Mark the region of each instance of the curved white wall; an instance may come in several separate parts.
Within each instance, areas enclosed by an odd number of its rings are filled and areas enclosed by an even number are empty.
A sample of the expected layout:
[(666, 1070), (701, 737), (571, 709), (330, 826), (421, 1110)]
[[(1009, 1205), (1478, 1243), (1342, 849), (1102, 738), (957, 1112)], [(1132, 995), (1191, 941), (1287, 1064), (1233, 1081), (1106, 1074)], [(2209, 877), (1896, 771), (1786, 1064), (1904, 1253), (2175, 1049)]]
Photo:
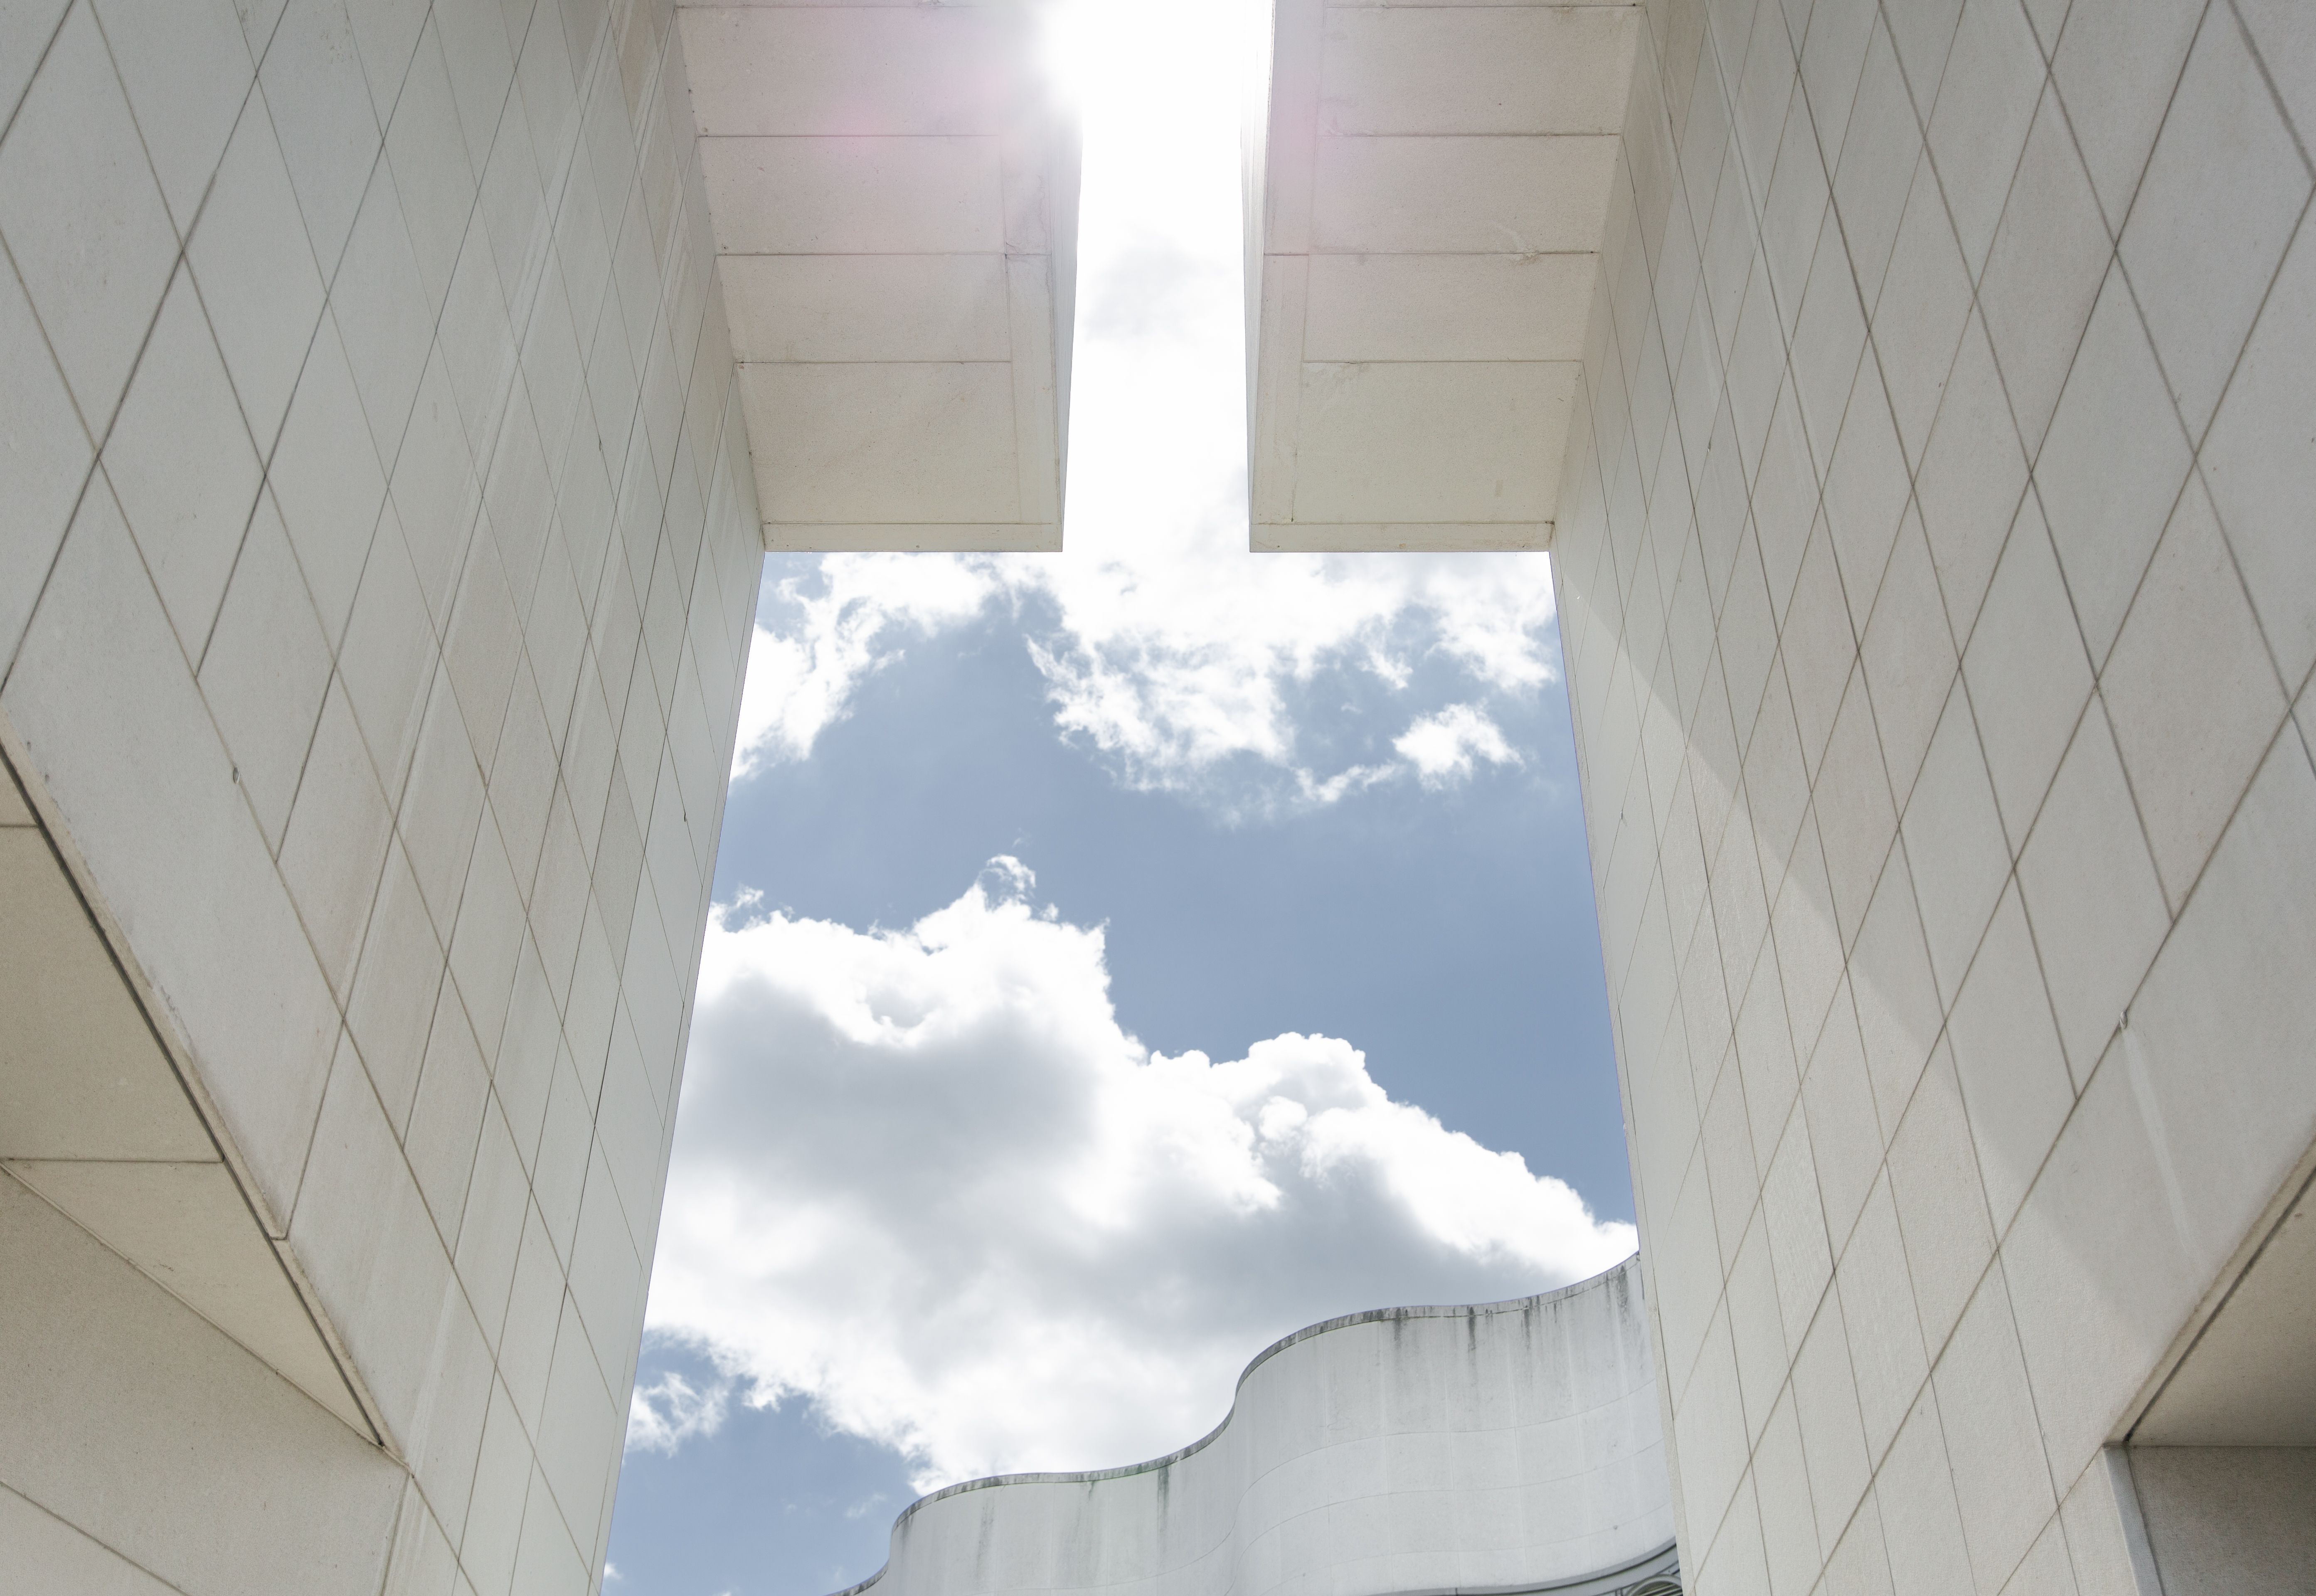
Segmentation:
[(1619, 1589), (1655, 1569), (1674, 1535), (1640, 1272), (1632, 1260), (1592, 1279), (1542, 1296), (1479, 1306), (1394, 1308), (1324, 1322), (1275, 1344), (1243, 1374), (1232, 1413), (1206, 1439), (1162, 1460), (1091, 1474), (1008, 1476), (963, 1484), (919, 1501), (896, 1521), (887, 1567), (855, 1591), (886, 1596), (1101, 1590), (1114, 1596), (1255, 1596), (1287, 1592), (1367, 1596), (1401, 1592)]

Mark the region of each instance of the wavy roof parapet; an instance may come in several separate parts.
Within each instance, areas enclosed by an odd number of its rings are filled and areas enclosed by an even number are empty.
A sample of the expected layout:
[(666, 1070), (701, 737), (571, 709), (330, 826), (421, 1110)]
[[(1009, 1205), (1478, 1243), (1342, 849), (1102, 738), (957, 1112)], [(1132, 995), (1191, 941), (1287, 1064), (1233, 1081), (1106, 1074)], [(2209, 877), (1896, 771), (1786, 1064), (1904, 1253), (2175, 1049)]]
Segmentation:
[(1242, 1372), (1230, 1413), (1190, 1445), (1145, 1462), (1099, 1470), (1002, 1475), (958, 1483), (919, 1499), (896, 1518), (886, 1566), (836, 1596), (965, 1596), (1033, 1588), (1056, 1595), (1125, 1586), (1139, 1596), (1248, 1596), (1317, 1579), (1338, 1596), (1437, 1596), (1550, 1591), (1581, 1596), (1658, 1588), (1677, 1576), (1670, 1498), (1637, 1257), (1592, 1279), (1535, 1296), (1490, 1304), (1381, 1308), (1325, 1320), (1272, 1342)]

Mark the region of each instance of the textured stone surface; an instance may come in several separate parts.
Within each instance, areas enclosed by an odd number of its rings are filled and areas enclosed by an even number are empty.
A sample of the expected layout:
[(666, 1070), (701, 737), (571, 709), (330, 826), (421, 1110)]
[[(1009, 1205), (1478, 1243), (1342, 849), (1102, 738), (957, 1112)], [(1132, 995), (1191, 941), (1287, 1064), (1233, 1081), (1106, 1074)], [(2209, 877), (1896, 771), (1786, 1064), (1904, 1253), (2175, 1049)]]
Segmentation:
[[(2305, 70), (2277, 25), (2227, 4), (1665, 1), (1644, 14), (1554, 551), (1652, 1302), (1664, 1362), (1684, 1556), (1707, 1590), (2127, 1591), (2138, 1576), (2104, 1449), (2140, 1422), (2182, 1342), (2295, 1190), (2316, 1131), (2316, 1022), (2279, 950), (2309, 947), (2305, 878), (2316, 853), (2316, 771), (2291, 706), (2306, 701), (2308, 567), (2276, 552), (2307, 454), (2285, 369), (2304, 329)], [(2176, 1434), (2271, 1444), (2305, 1377), (2305, 1292), (2293, 1333), (2272, 1305), (2221, 1322), (2278, 1379), (2277, 1401), (2248, 1405), (2229, 1373), (2187, 1364)], [(2257, 1406), (2265, 1427), (2223, 1438), (2224, 1413)]]

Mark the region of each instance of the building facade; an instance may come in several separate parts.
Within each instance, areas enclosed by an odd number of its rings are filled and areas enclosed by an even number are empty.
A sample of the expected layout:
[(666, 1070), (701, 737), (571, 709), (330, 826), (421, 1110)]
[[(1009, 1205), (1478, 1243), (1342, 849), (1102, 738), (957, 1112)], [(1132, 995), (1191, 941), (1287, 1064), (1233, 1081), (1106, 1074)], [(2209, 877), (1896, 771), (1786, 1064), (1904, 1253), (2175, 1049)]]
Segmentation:
[(2115, 1596), (2309, 1589), (2316, 1541), (2316, 1279), (2305, 1194), (2316, 1128), (2316, 775), (2309, 762), (2316, 587), (2310, 526), (2316, 242), (2308, 227), (2316, 44), (2304, 8), (2273, 4), (1715, 2), (1645, 5), (1556, 531), (1554, 566), (1687, 1566), (1702, 1592)]
[[(1271, 94), (1249, 167), (1252, 536), (1263, 548), (1553, 548), (1641, 1225), (1669, 1516), (1687, 1583), (1718, 1596), (2171, 1595), (2307, 1585), (2315, 1506), (2316, 792), (2306, 682), (2316, 662), (2316, 245), (2307, 242), (2316, 31), (2288, 0), (1669, 0), (1590, 5), (1280, 3)], [(47, 1592), (582, 1593), (599, 1581), (763, 548), (1050, 548), (1061, 526), (1075, 149), (1035, 89), (1013, 4), (682, 5), (648, 0), (14, 0), (0, 26), (0, 1587)]]
[(1074, 143), (1026, 76), (1032, 40), (1019, 6), (678, 9), (664, 0), (29, 0), (0, 18), (0, 1587), (12, 1592), (585, 1592), (600, 1582), (763, 548), (1048, 546), (1058, 539), (1075, 201)]
[(752, 476), (670, 14), (648, 4), (76, 4), (13, 7), (0, 42), (0, 237), (7, 485), (0, 588), (7, 964), (0, 1002), (0, 1584), (22, 1592), (585, 1592), (601, 1563), (761, 556)]
[(2309, 233), (2316, 38), (2305, 8), (2264, 0), (1663, 0), (1612, 7), (1279, 0), (1269, 111), (1249, 165), (1249, 360), (1256, 548), (1552, 548), (1687, 1578), (1704, 1592), (1852, 1596), (2310, 1590), (2316, 1541), (2316, 1229), (2304, 1199), (2316, 1158), (2316, 797), (2307, 687), (2316, 658), (2315, 239)]
[(1004, 1476), (954, 1485), (917, 1501), (895, 1522), (887, 1566), (841, 1596), (967, 1596), (971, 1593), (1127, 1592), (1144, 1596), (1261, 1596), (1320, 1590), (1352, 1596), (1421, 1592), (1557, 1592), (1568, 1596), (1679, 1596), (1678, 1566), (1655, 1371), (1635, 1260), (1598, 1277), (1542, 1296), (1475, 1306), (1386, 1308), (1316, 1324), (1266, 1349), (1241, 1376), (1232, 1410), (1209, 1435), (1161, 1459), (1091, 1473)]

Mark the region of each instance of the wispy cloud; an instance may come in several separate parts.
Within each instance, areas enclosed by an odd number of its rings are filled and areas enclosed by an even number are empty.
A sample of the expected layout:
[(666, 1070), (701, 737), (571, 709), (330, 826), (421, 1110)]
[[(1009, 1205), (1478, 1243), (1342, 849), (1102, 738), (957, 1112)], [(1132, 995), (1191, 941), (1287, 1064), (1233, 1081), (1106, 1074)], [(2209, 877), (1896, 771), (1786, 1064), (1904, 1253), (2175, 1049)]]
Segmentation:
[(966, 622), (979, 615), (997, 586), (984, 564), (935, 556), (879, 554), (834, 557), (823, 560), (809, 580), (793, 575), (771, 585), (762, 597), (743, 699), (734, 770), (735, 780), (765, 764), (807, 757), (822, 733), (850, 713), (854, 694), (866, 678), (901, 655), (908, 642)]
[[(1431, 690), (1521, 698), (1556, 676), (1549, 574), (1540, 557), (1251, 556), (1180, 531), (1171, 541), (1109, 557), (1037, 561), (1017, 557), (833, 556), (769, 593), (751, 659), (735, 775), (809, 756), (821, 733), (849, 716), (858, 688), (915, 642), (990, 618), (1014, 627), (1045, 682), (1057, 732), (1079, 741), (1129, 788), (1177, 792), (1231, 809), (1330, 803), (1387, 777), (1414, 775), (1433, 787), (1471, 774), (1474, 758), (1500, 765), (1522, 762), (1483, 705), (1465, 701), (1434, 710), (1410, 689), (1419, 666), (1444, 662)], [(1384, 757), (1327, 767), (1314, 750), (1381, 739), (1385, 717), (1415, 718)], [(1383, 688), (1379, 705), (1357, 709), (1312, 688), (1336, 673)]]
[[(1256, 1044), (1238, 1059), (1154, 1054), (1120, 1028), (1109, 1001), (1105, 934), (1035, 903), (1027, 868), (1002, 859), (962, 897), (904, 930), (871, 931), (728, 906), (709, 928), (650, 1308), (652, 1325), (704, 1344), (754, 1404), (804, 1396), (837, 1429), (893, 1446), (911, 1458), (921, 1488), (1000, 1469), (1093, 1467), (1135, 1461), (1190, 1440), (1221, 1417), (1243, 1362), (1273, 1337), (1335, 1313), (1392, 1303), (1501, 1299), (1590, 1275), (1632, 1250), (1631, 1226), (1596, 1221), (1572, 1190), (1387, 1096), (1349, 1040), (1288, 1033)], [(660, 1381), (637, 1432), (673, 1445), (708, 1422), (708, 1399)]]
[(1486, 574), (1410, 557), (1251, 556), (1191, 543), (1175, 555), (1128, 555), (1086, 568), (1056, 571), (1045, 584), (1061, 619), (1052, 634), (1029, 640), (1061, 728), (1084, 738), (1133, 787), (1202, 794), (1242, 761), (1269, 768), (1305, 791), (1341, 796), (1329, 783), (1350, 770), (1315, 767), (1310, 749), (1358, 739), (1362, 710), (1340, 706), (1341, 696), (1304, 691), (1329, 673), (1345, 673), (1386, 689), (1378, 716), (1405, 714), (1415, 666), (1444, 658), (1466, 691), (1523, 693), (1552, 677), (1548, 572), (1541, 560), (1510, 557)]
[(726, 1414), (733, 1382), (721, 1378), (705, 1388), (695, 1387), (682, 1374), (670, 1370), (651, 1385), (637, 1384), (631, 1395), (626, 1448), (672, 1455), (685, 1440), (719, 1430)]
[(1523, 762), (1519, 753), (1510, 746), (1501, 730), (1485, 710), (1470, 703), (1458, 703), (1421, 718), (1394, 742), (1394, 747), (1417, 772), (1424, 787), (1443, 788), (1467, 779), (1479, 762), (1516, 765)]

